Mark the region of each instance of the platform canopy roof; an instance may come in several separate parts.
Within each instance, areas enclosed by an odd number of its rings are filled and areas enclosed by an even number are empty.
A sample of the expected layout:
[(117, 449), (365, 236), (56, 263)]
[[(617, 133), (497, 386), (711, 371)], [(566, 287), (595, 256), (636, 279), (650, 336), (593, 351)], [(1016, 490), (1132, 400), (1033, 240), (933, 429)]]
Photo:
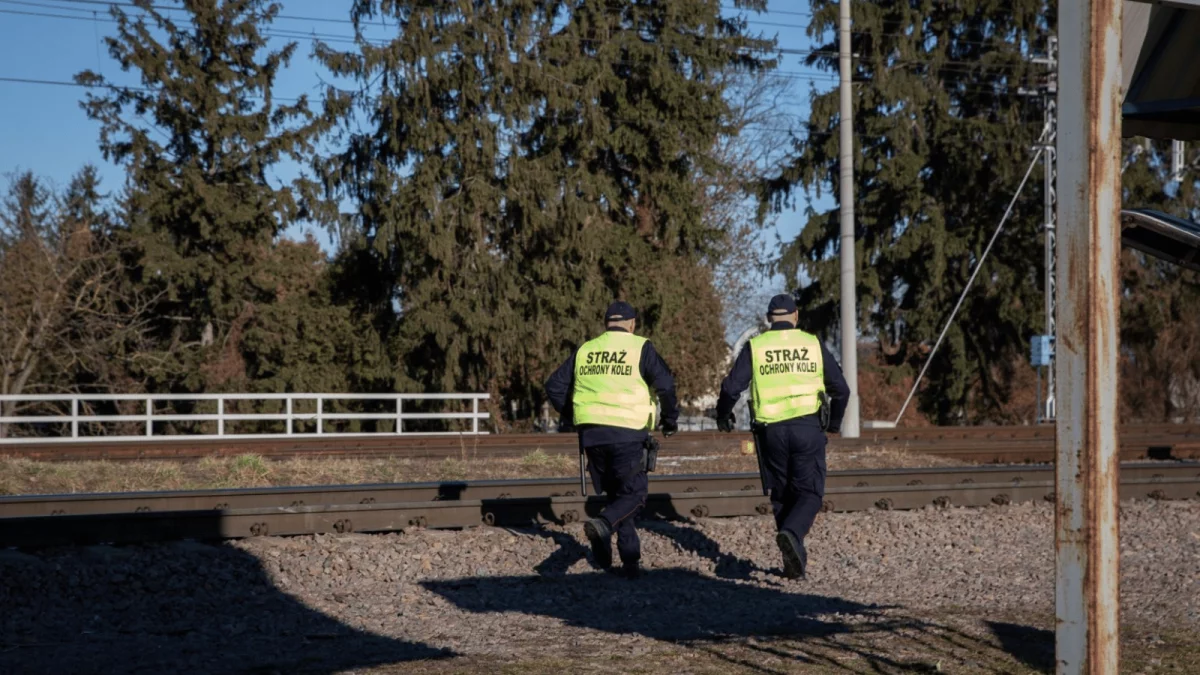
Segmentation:
[(1124, 137), (1139, 136), (1158, 139), (1200, 140), (1200, 0), (1172, 0), (1150, 3), (1125, 0), (1123, 4), (1122, 55), (1125, 97), (1122, 110)]
[[(1122, 59), (1125, 98), (1122, 106), (1123, 136), (1200, 141), (1200, 0), (1173, 0), (1151, 3), (1125, 0), (1123, 4)], [(1121, 211), (1122, 244), (1175, 264), (1200, 271), (1200, 225), (1165, 213), (1146, 209), (1131, 208)]]

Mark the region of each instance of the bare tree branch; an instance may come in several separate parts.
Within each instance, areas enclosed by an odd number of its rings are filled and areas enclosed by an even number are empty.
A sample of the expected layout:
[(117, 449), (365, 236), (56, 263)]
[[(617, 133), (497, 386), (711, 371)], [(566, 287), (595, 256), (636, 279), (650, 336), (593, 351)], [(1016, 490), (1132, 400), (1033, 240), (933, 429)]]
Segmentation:
[(766, 233), (772, 222), (759, 222), (753, 187), (760, 178), (778, 173), (785, 161), (790, 121), (782, 101), (793, 94), (788, 81), (761, 74), (730, 73), (726, 95), (734, 106), (734, 117), (728, 122), (733, 132), (716, 139), (716, 153), (724, 169), (719, 172), (698, 177), (705, 188), (705, 222), (711, 228), (724, 234), (722, 244), (710, 261), (714, 270), (716, 288), (721, 301), (727, 335), (734, 335), (760, 322), (766, 296), (771, 294), (768, 266), (773, 256), (775, 242), (766, 240)]
[[(125, 286), (118, 240), (98, 228), (91, 218), (79, 218), (64, 198), (55, 198), (29, 173), (11, 178), (8, 198), (0, 215), (0, 346), (0, 394), (18, 395), (27, 391), (76, 391), (79, 372), (90, 373), (95, 382), (103, 383), (102, 372), (110, 368), (111, 357), (124, 351), (121, 347), (145, 342), (151, 299)], [(0, 407), (0, 414), (10, 415), (18, 409), (12, 402)], [(2, 425), (0, 434), (7, 434), (7, 425)]]

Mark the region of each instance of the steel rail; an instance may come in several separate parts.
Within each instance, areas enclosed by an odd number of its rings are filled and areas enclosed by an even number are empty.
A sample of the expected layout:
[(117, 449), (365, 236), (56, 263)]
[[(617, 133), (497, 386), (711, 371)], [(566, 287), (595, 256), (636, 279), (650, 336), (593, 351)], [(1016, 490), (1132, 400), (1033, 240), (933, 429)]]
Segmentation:
[[(365, 441), (288, 441), (282, 444), (259, 441), (183, 444), (169, 446), (130, 446), (118, 443), (102, 443), (64, 448), (40, 444), (36, 447), (8, 447), (0, 449), (0, 455), (35, 461), (185, 461), (252, 454), (271, 460), (310, 459), (381, 459), (392, 458), (415, 459), (514, 459), (539, 450), (548, 454), (573, 456), (578, 452), (577, 440), (567, 442), (536, 441), (528, 444), (480, 442), (454, 443), (396, 443)], [(834, 440), (829, 443), (829, 452), (851, 452), (881, 446), (907, 453), (931, 455), (986, 464), (994, 462), (1046, 462), (1054, 460), (1054, 441), (920, 441), (873, 443)], [(1147, 437), (1122, 439), (1121, 456), (1122, 461), (1181, 459), (1200, 459), (1200, 438)], [(660, 457), (735, 454), (744, 450), (749, 437), (732, 436), (713, 440), (698, 438), (681, 438), (663, 445)]]
[[(0, 497), (0, 518), (18, 517), (199, 510), (222, 510), (331, 505), (524, 498), (577, 496), (577, 478), (560, 478), (302, 486), (171, 491), (19, 495)], [(1053, 468), (1050, 464), (994, 467), (967, 467), (847, 470), (828, 473), (827, 488), (931, 485), (1020, 483), (1053, 479)], [(761, 491), (757, 473), (655, 475), (649, 484), (654, 493)], [(1122, 475), (1128, 479), (1149, 480), (1200, 477), (1200, 461), (1176, 464), (1151, 463), (1122, 465)]]
[[(487, 481), (469, 484), (451, 498), (413, 500), (438, 484), (378, 486), (334, 486), (275, 489), (275, 497), (307, 496), (286, 506), (234, 506), (231, 500), (201, 508), (155, 511), (135, 507), (135, 511), (54, 515), (19, 515), (15, 505), (37, 502), (38, 497), (3, 499), (6, 517), (0, 517), (0, 546), (33, 547), (106, 543), (122, 544), (179, 539), (222, 539), (269, 535), (398, 531), (416, 527), (457, 528), (483, 525), (524, 526), (547, 522), (570, 523), (599, 512), (605, 503), (602, 498), (553, 493), (556, 488), (575, 484), (562, 478), (539, 481)], [(1049, 467), (995, 468), (962, 471), (939, 469), (843, 472), (831, 475), (824, 508), (831, 511), (996, 505), (1054, 499), (1053, 473)], [(769, 514), (771, 506), (759, 492), (753, 474), (730, 474), (718, 476), (677, 476), (654, 480), (645, 515), (668, 519)], [(1200, 467), (1190, 464), (1130, 466), (1123, 471), (1120, 496), (1125, 499), (1185, 499), (1200, 496)], [(70, 495), (59, 503), (78, 506), (89, 497), (118, 498), (112, 495)], [(199, 495), (253, 491), (194, 491), (188, 499)], [(501, 488), (509, 490), (492, 497), (483, 496)], [(52, 503), (51, 497), (44, 497), (43, 505)]]
[[(1000, 439), (1018, 440), (1055, 438), (1055, 427), (1052, 423), (1033, 426), (1001, 425), (969, 426), (943, 426), (900, 428), (877, 428), (864, 430), (859, 440), (863, 442), (884, 442), (957, 439), (967, 440)], [(1122, 436), (1175, 436), (1182, 435), (1200, 439), (1200, 424), (1182, 423), (1178, 424), (1130, 424), (1121, 426)], [(180, 434), (176, 435), (151, 437), (153, 442), (193, 442), (222, 439), (212, 436)], [(518, 433), (499, 436), (522, 443), (535, 439), (572, 438), (571, 434), (538, 433), (526, 434)], [(679, 435), (716, 436), (721, 434), (711, 431), (685, 431)], [(361, 433), (359, 436), (387, 439), (393, 435), (386, 432)], [(404, 433), (404, 442), (417, 441), (427, 433)], [(110, 436), (96, 435), (80, 439), (98, 442), (114, 439)], [(40, 440), (55, 441), (54, 437), (31, 437), (28, 441)], [(139, 436), (129, 441), (146, 442), (146, 438)], [(255, 437), (264, 440), (274, 440), (264, 434)], [(229, 417), (256, 417), (256, 414), (238, 415)], [(381, 418), (390, 420), (391, 414), (384, 414)], [(15, 437), (9, 440), (16, 442), (22, 440)], [(462, 435), (454, 431), (450, 436)]]
[[(549, 454), (572, 455), (578, 452), (577, 438), (568, 434), (517, 434), (481, 436), (442, 436), (197, 440), (180, 437), (148, 443), (132, 443), (99, 439), (89, 443), (8, 445), (0, 449), (0, 455), (40, 461), (141, 461), (160, 460), (189, 461), (202, 458), (253, 454), (274, 460), (298, 458), (375, 458), (398, 457), (415, 459), (476, 458), (514, 458), (539, 449)], [(884, 446), (906, 452), (981, 463), (1002, 462), (1052, 462), (1054, 454), (1054, 436), (996, 428), (979, 428), (978, 432), (942, 431), (909, 437), (900, 434), (851, 440), (834, 438), (829, 443), (830, 452), (849, 451)], [(1200, 458), (1200, 426), (1179, 425), (1156, 433), (1132, 428), (1121, 437), (1122, 460)], [(660, 456), (734, 454), (746, 449), (751, 440), (748, 434), (720, 434), (713, 432), (684, 432), (664, 441)]]

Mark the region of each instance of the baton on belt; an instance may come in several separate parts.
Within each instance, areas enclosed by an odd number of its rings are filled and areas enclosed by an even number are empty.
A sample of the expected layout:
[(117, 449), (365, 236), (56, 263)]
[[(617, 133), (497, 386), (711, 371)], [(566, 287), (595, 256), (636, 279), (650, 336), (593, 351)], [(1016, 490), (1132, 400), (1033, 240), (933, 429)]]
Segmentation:
[(763, 458), (765, 434), (767, 427), (766, 423), (760, 423), (752, 420), (750, 425), (758, 467), (763, 494), (765, 496), (769, 496), (769, 489), (766, 469)]
[(582, 442), (582, 435), (580, 435), (579, 448), (580, 489), (581, 496), (586, 497), (587, 495), (586, 476), (586, 456), (585, 449)]

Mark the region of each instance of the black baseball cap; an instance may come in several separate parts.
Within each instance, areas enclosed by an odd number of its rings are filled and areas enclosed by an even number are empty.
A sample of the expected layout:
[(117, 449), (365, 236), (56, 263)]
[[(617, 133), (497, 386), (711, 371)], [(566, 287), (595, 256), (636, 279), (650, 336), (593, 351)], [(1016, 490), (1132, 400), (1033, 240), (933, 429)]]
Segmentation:
[(637, 311), (628, 303), (623, 301), (615, 301), (608, 306), (605, 315), (605, 321), (619, 321), (633, 319), (638, 317)]
[(767, 312), (768, 315), (783, 315), (790, 314), (797, 311), (797, 306), (793, 297), (791, 294), (778, 294), (770, 300)]

